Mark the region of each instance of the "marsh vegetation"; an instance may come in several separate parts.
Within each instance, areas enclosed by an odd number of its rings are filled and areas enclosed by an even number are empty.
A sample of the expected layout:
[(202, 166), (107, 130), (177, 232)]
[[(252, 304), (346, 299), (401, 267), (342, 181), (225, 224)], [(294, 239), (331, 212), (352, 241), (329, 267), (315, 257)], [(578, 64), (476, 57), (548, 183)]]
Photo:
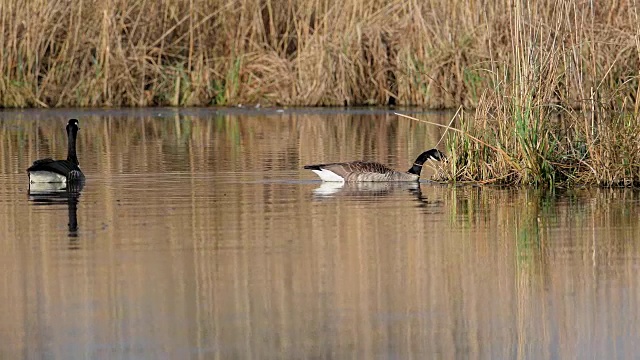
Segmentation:
[(631, 185), (640, 181), (640, 146), (638, 136), (640, 46), (639, 5), (630, 0), (608, 2), (534, 1), (508, 0), (495, 2), (350, 0), (341, 2), (298, 0), (284, 2), (269, 0), (207, 0), (147, 2), (143, 1), (60, 2), (8, 0), (0, 4), (0, 107), (195, 106), (253, 104), (295, 106), (407, 105), (436, 109), (461, 107), (455, 126), (464, 132), (451, 132), (446, 146), (452, 160), (441, 173), (444, 180), (569, 186), (578, 184)]

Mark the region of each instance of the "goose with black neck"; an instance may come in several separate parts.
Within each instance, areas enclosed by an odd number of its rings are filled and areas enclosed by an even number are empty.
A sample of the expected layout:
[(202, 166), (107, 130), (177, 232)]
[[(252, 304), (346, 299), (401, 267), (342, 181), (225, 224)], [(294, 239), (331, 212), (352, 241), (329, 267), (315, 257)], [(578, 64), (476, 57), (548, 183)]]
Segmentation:
[(48, 158), (37, 160), (27, 170), (30, 183), (67, 183), (84, 181), (85, 177), (79, 166), (79, 162), (76, 152), (76, 142), (79, 129), (79, 123), (77, 119), (70, 119), (66, 127), (68, 142), (67, 160), (55, 160)]
[(408, 171), (404, 172), (397, 171), (377, 162), (355, 161), (307, 165), (303, 168), (313, 171), (324, 181), (329, 182), (370, 182), (419, 181), (423, 164), (428, 160), (433, 160), (440, 161), (445, 159), (444, 153), (436, 149), (431, 149), (422, 153), (417, 157), (412, 166)]

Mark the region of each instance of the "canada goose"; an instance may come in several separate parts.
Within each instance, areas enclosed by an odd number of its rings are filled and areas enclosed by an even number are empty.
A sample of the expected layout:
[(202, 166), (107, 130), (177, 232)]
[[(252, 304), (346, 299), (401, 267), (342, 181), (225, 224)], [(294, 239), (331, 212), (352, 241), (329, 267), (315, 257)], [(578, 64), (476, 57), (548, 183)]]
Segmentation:
[(398, 181), (418, 181), (424, 162), (429, 159), (439, 161), (445, 159), (444, 154), (435, 148), (421, 153), (414, 162), (413, 166), (406, 172), (399, 172), (379, 163), (373, 162), (357, 161), (337, 163), (306, 165), (303, 169), (309, 169), (318, 175), (323, 181), (332, 182), (375, 182)]
[(80, 168), (76, 152), (76, 139), (79, 128), (77, 119), (70, 119), (66, 127), (68, 139), (68, 154), (66, 160), (55, 160), (48, 158), (37, 160), (27, 169), (30, 183), (61, 183), (82, 181), (85, 177)]

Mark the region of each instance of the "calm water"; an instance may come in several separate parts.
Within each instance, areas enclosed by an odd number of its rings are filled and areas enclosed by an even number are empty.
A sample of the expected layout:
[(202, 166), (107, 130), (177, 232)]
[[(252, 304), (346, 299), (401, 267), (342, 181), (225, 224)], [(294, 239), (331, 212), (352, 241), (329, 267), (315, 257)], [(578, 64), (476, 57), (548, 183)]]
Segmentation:
[[(398, 118), (382, 111), (311, 110), (307, 111), (177, 110), (160, 109), (124, 111), (50, 111), (0, 112), (0, 246), (0, 359), (445, 359), (636, 358), (640, 350), (639, 333), (640, 193), (630, 190), (587, 189), (550, 193), (535, 190), (441, 185), (425, 181), (418, 185), (386, 184), (337, 187), (319, 183), (314, 174), (300, 169), (307, 163), (359, 159), (379, 160), (404, 171), (420, 152), (435, 145), (443, 134), (439, 128)], [(25, 169), (38, 157), (66, 157), (65, 123), (70, 116), (80, 118), (79, 158), (88, 180), (79, 196), (62, 193), (55, 195), (29, 194)], [(446, 123), (445, 114), (420, 114), (421, 118)]]

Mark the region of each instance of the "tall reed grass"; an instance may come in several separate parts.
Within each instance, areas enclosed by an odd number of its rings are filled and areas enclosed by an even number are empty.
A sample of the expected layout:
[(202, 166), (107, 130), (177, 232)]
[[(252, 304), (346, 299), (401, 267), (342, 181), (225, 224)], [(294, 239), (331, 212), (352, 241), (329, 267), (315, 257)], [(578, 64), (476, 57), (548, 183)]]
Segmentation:
[(439, 176), (445, 180), (511, 184), (561, 185), (596, 184), (607, 186), (640, 184), (640, 3), (633, 0), (617, 0), (609, 2), (554, 0), (445, 1), (399, 0), (350, 0), (335, 2), (312, 0), (244, 0), (84, 1), (5, 0), (0, 6), (0, 107), (123, 106), (180, 106), (253, 104), (274, 105), (417, 105), (429, 108), (464, 108), (456, 122), (459, 132), (450, 132), (446, 146), (451, 158)]
[(595, 93), (605, 105), (632, 105), (637, 112), (639, 55), (638, 6), (634, 0), (603, 2), (580, 2), (553, 0), (527, 2), (519, 0), (484, 1), (362, 0), (329, 1), (309, 0), (169, 0), (157, 1), (133, 0), (77, 1), (7, 0), (0, 2), (0, 107), (120, 106), (273, 104), (288, 105), (332, 105), (387, 104), (418, 105), (430, 108), (473, 107), (482, 105), (481, 100), (508, 95), (505, 105), (517, 109), (528, 104), (537, 111), (530, 116), (544, 116), (550, 109), (548, 100), (560, 107), (583, 106)]
[[(617, 2), (610, 7), (594, 2), (575, 3), (566, 1), (544, 2), (528, 2), (512, 1), (504, 12), (510, 22), (505, 49), (490, 42), (487, 72), (490, 78), (490, 86), (484, 90), (475, 111), (460, 112), (459, 131), (450, 133), (447, 144), (452, 160), (444, 169), (440, 179), (517, 185), (526, 184), (560, 186), (596, 184), (603, 186), (628, 186), (640, 184), (640, 125), (639, 110), (640, 31), (637, 5), (632, 2)], [(501, 51), (509, 51), (508, 58), (497, 55)]]

